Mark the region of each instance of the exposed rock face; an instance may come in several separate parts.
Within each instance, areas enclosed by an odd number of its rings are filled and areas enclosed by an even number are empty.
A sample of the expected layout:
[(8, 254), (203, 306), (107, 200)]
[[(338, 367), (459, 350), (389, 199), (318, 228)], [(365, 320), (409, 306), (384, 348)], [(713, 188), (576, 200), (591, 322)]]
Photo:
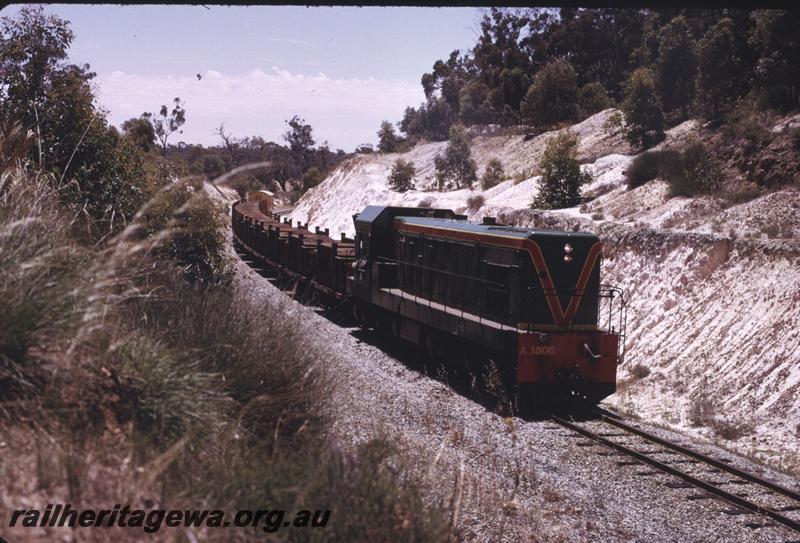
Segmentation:
[[(800, 471), (800, 319), (800, 242), (732, 240), (719, 236), (642, 230), (608, 236), (604, 280), (624, 288), (628, 301), (627, 361), (621, 369), (620, 392), (610, 398), (610, 403), (642, 417), (675, 426), (692, 427), (693, 412), (706, 401), (712, 406), (699, 432), (718, 439), (719, 428), (727, 424), (738, 427), (743, 435), (730, 446)], [(648, 377), (637, 380), (630, 370), (639, 363), (652, 370)]]

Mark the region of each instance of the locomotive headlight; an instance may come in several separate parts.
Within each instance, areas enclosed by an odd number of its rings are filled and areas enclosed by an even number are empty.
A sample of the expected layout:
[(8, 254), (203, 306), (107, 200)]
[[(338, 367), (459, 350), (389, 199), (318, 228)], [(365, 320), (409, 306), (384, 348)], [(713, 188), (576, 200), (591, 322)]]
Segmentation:
[(565, 254), (563, 258), (565, 262), (571, 262), (573, 259), (572, 255), (570, 254)]
[(564, 245), (564, 252), (568, 254), (572, 253), (573, 251), (573, 247), (571, 246), (572, 245), (568, 243)]

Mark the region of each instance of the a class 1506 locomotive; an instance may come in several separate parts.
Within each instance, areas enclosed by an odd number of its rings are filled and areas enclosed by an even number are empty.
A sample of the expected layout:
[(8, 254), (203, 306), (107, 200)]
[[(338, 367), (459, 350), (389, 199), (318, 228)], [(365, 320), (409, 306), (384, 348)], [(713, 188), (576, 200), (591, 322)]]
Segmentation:
[(354, 217), (356, 237), (333, 240), (326, 231), (311, 232), (302, 223), (295, 226), (271, 213), (264, 201), (238, 201), (232, 208), (233, 237), (243, 250), (266, 266), (301, 282), (331, 299), (349, 303), (360, 325), (391, 333), (425, 349), (432, 357), (445, 361), (450, 370), (480, 375), (490, 366), (507, 388), (520, 412), (573, 400), (595, 403), (615, 392), (617, 364), (621, 363), (625, 328), (625, 305), (620, 290), (600, 284), (602, 242), (594, 234), (550, 231), (499, 225), (487, 217), (481, 225), (467, 221), (465, 216), (443, 209), (369, 206)]

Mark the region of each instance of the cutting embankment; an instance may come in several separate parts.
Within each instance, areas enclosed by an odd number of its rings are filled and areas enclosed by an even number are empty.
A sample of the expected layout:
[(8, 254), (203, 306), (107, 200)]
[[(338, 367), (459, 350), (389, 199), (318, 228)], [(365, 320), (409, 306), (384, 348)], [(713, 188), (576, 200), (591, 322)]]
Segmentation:
[[(532, 137), (521, 135), (473, 135), (471, 148), (480, 176), (491, 159), (500, 159), (508, 179), (486, 191), (465, 189), (443, 192), (435, 191), (434, 157), (444, 150), (446, 143), (423, 143), (402, 154), (361, 155), (347, 161), (301, 199), (291, 219), (353, 235), (352, 216), (368, 204), (443, 207), (467, 214), (473, 220), (489, 214), (509, 224), (547, 228), (592, 230), (607, 241), (604, 281), (624, 288), (628, 302), (627, 355), (619, 374), (619, 391), (606, 401), (618, 409), (654, 422), (700, 435), (788, 470), (800, 471), (800, 343), (800, 194), (791, 183), (738, 200), (715, 195), (696, 197), (670, 197), (668, 181), (658, 178), (628, 191), (624, 173), (635, 156), (613, 121), (615, 109), (597, 114), (570, 128), (579, 138), (578, 157), (594, 178), (582, 191), (594, 199), (580, 207), (548, 212), (531, 210), (528, 206), (537, 192), (537, 166), (551, 132)], [(393, 162), (399, 158), (416, 163), (416, 189), (402, 193), (392, 191), (386, 182)], [(679, 148), (689, 137), (715, 137), (693, 120), (672, 128), (659, 148)], [(774, 132), (789, 130), (798, 120), (789, 118), (775, 125)]]

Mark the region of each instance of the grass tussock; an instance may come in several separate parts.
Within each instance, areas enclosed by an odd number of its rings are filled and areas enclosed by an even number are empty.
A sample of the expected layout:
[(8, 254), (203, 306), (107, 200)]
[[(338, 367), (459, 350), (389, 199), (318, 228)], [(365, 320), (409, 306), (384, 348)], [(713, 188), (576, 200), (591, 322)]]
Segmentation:
[[(76, 225), (49, 181), (18, 170), (0, 194), (0, 407), (15, 399), (25, 399), (24, 419), (38, 421), (32, 443), (56, 442), (59, 453), (5, 454), (0, 469), (18, 478), (9, 485), (20, 499), (28, 495), (21, 489), (28, 480), (52, 501), (85, 499), (107, 501), (126, 496), (143, 506), (155, 500), (165, 508), (257, 509), (266, 505), (288, 509), (331, 509), (327, 528), (282, 532), (290, 540), (381, 540), (445, 541), (452, 539), (446, 513), (425, 504), (413, 482), (403, 477), (403, 458), (386, 442), (370, 442), (353, 450), (340, 450), (329, 434), (332, 390), (323, 352), (316, 348), (303, 321), (287, 315), (280, 302), (257, 305), (234, 283), (224, 235), (225, 217), (203, 190), (188, 183), (175, 183), (160, 191), (123, 231), (96, 247), (72, 235)], [(0, 426), (20, 434), (19, 409), (0, 409)], [(243, 540), (263, 540), (264, 530), (257, 528), (236, 533)]]
[(705, 426), (711, 429), (715, 435), (723, 439), (734, 441), (752, 433), (754, 429), (753, 425), (745, 420), (725, 418), (719, 415), (715, 403), (706, 397), (700, 396), (692, 401), (689, 407), (688, 418), (690, 423), (694, 426)]
[(80, 324), (79, 303), (87, 285), (82, 273), (90, 257), (85, 249), (68, 241), (73, 220), (59, 207), (57, 191), (51, 188), (50, 182), (44, 176), (11, 180), (0, 194), (0, 400), (43, 392), (46, 351), (61, 346), (74, 332)]

